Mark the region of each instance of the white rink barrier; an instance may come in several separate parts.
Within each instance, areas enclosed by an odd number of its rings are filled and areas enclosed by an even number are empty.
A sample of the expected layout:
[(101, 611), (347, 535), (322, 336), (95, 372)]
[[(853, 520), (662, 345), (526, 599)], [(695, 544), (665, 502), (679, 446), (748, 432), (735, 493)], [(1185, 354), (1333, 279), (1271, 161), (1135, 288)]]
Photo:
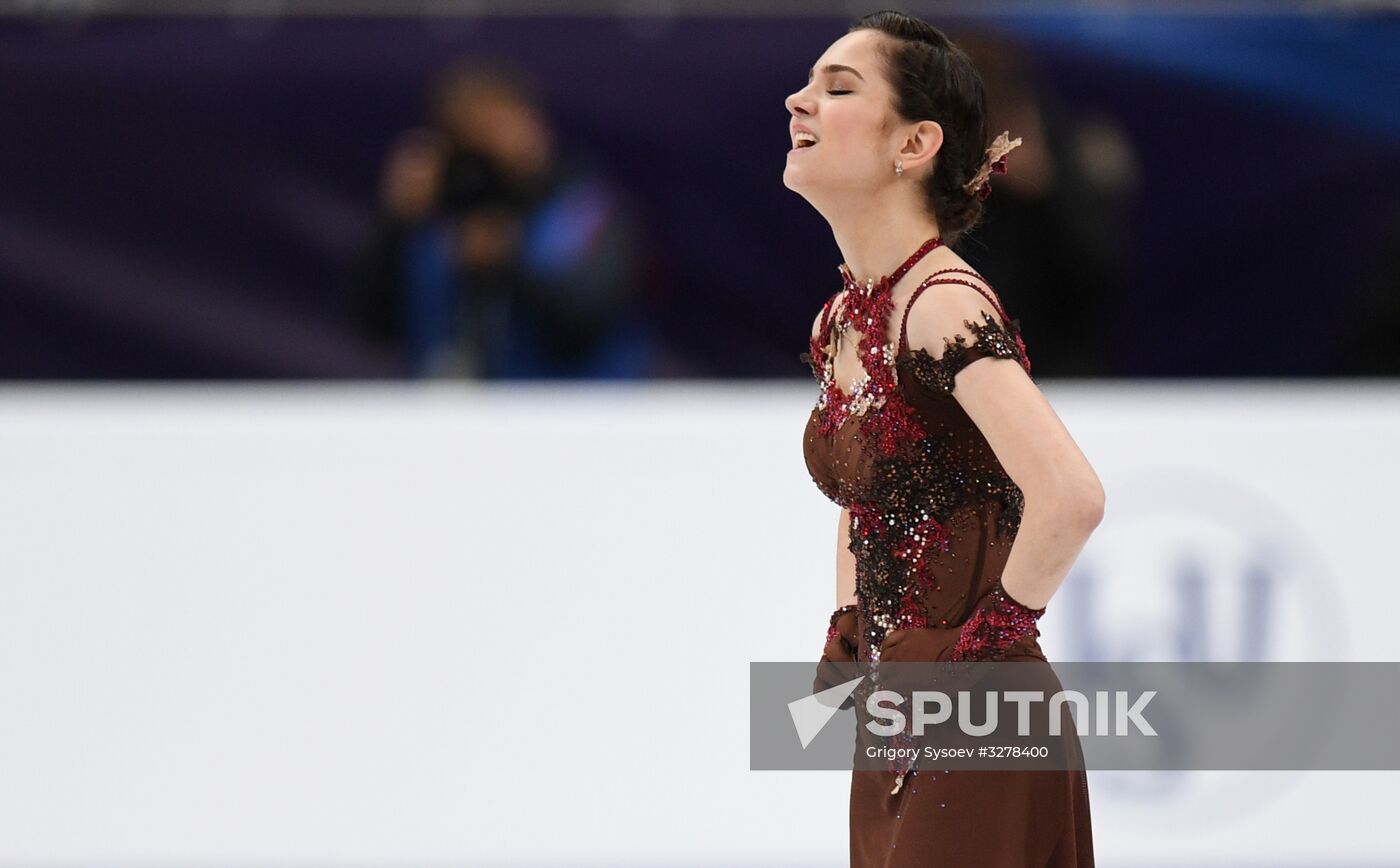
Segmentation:
[[(0, 865), (846, 865), (848, 774), (748, 771), (748, 662), (816, 659), (832, 602), (836, 510), (806, 477), (800, 437), (815, 391), (806, 383), (568, 387), (223, 386), (0, 388)], [(1039, 625), (1053, 660), (1397, 660), (1400, 577), (1394, 554), (1400, 485), (1400, 385), (1346, 382), (1041, 383), (1105, 483), (1107, 516)], [(1100, 865), (1376, 865), (1400, 861), (1389, 812), (1398, 779), (1393, 773), (1090, 772), (1096, 847)], [(619, 718), (629, 678), (650, 685)]]

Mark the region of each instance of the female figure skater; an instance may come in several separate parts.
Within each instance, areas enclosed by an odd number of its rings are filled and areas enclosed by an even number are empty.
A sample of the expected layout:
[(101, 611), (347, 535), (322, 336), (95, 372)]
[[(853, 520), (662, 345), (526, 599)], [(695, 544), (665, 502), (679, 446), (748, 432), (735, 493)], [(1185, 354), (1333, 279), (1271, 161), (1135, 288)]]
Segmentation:
[[(1021, 140), (988, 136), (982, 81), (966, 54), (928, 23), (894, 12), (878, 12), (861, 18), (817, 60), (806, 86), (786, 98), (792, 140), (783, 181), (828, 219), (842, 256), (842, 288), (829, 298), (814, 321), (808, 352), (802, 354), (821, 387), (803, 437), (807, 467), (821, 492), (842, 507), (837, 537), (837, 608), (831, 617), (822, 661), (1036, 660), (1047, 666), (1035, 624), (1103, 515), (1104, 491), (1091, 466), (1035, 384), (1017, 320), (1009, 320), (993, 290), (948, 246), (979, 220), (992, 175), (1005, 172), (1006, 156)], [(850, 853), (852, 866), (1091, 866), (1093, 859), (1087, 783), (1084, 770), (931, 769), (900, 761), (887, 770), (853, 770), (850, 797)]]

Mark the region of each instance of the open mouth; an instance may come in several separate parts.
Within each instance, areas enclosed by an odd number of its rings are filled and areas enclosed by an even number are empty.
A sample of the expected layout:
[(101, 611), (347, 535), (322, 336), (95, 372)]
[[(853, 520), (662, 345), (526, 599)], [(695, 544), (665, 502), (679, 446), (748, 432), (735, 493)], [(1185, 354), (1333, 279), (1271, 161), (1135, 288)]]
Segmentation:
[(817, 144), (817, 140), (810, 133), (802, 132), (798, 132), (795, 136), (793, 150), (807, 149), (813, 147)]

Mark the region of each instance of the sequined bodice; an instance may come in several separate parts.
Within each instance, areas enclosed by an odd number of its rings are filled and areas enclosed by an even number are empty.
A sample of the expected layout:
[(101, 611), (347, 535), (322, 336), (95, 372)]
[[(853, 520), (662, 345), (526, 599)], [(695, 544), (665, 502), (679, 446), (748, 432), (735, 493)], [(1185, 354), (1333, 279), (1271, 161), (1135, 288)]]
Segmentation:
[[(848, 394), (835, 387), (829, 334), (814, 338), (803, 357), (821, 388), (804, 430), (804, 454), (810, 475), (824, 495), (850, 511), (850, 549), (856, 559), (856, 584), (863, 659), (874, 659), (887, 631), (900, 628), (958, 626), (1000, 573), (1019, 525), (1023, 507), (1022, 492), (1005, 472), (988, 443), (953, 395), (957, 373), (978, 358), (1014, 358), (1030, 371), (1017, 320), (1004, 324), (985, 313), (982, 322), (965, 322), (968, 333), (946, 337), (942, 356), (935, 359), (925, 348), (907, 348), (905, 321), (901, 325), (899, 343), (869, 354), (888, 363), (890, 376), (864, 377), (866, 389), (874, 381), (873, 393), (854, 389)], [(903, 310), (907, 311), (927, 286), (951, 281), (982, 289), (966, 280), (934, 274), (915, 290)]]

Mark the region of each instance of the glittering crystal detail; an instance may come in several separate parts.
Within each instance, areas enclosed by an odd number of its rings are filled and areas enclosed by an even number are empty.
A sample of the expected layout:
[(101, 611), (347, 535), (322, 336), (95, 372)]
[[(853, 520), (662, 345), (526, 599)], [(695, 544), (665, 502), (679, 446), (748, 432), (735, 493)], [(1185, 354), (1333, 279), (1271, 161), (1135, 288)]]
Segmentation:
[(844, 638), (839, 625), (842, 616), (857, 609), (856, 605), (852, 604), (847, 604), (834, 610), (829, 621), (829, 626), (826, 637), (826, 644), (839, 640)]
[[(960, 334), (945, 340), (945, 353), (936, 360), (924, 348), (908, 351), (902, 323), (898, 345), (886, 343), (893, 306), (889, 282), (857, 284), (842, 267), (843, 289), (828, 299), (803, 359), (820, 387), (808, 428), (814, 438), (840, 438), (844, 448), (858, 449), (862, 470), (849, 469), (842, 475), (812, 473), (815, 482), (827, 498), (850, 510), (849, 548), (855, 558), (861, 648), (868, 661), (878, 664), (878, 648), (892, 629), (959, 626), (953, 608), (935, 609), (932, 604), (937, 562), (945, 556), (956, 557), (952, 520), (966, 506), (998, 504), (994, 542), (1015, 537), (1025, 507), (1022, 492), (1005, 472), (964, 413), (962, 428), (948, 424), (960, 412), (952, 395), (955, 375), (978, 357), (1014, 358), (1030, 373), (1018, 321), (1008, 319), (995, 301), (1006, 327), (984, 312), (981, 322), (963, 321), (976, 343)], [(860, 358), (866, 373), (847, 396), (835, 383), (831, 334), (833, 320), (853, 322), (861, 331)], [(949, 414), (926, 419), (914, 404), (948, 402)], [(968, 282), (955, 278), (934, 279), (934, 275), (912, 293), (905, 315), (922, 288), (935, 282)], [(840, 317), (830, 315), (840, 301)], [(831, 447), (825, 440), (815, 454)]]

